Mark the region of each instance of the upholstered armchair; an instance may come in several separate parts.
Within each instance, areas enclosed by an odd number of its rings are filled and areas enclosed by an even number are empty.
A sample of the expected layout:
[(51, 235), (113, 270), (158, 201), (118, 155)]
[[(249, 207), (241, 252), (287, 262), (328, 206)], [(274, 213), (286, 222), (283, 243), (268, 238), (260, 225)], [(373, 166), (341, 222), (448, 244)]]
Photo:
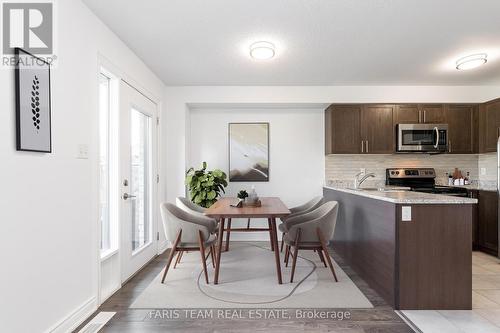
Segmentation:
[[(196, 215), (189, 213), (178, 207), (170, 203), (163, 203), (161, 206), (161, 213), (166, 239), (172, 243), (172, 248), (167, 260), (166, 267), (161, 281), (163, 284), (175, 253), (179, 253), (176, 264), (180, 261), (181, 256), (184, 251), (200, 251), (201, 257), (206, 283), (209, 283), (206, 262), (208, 255), (212, 256), (212, 265), (214, 265), (214, 255), (215, 251), (214, 246), (216, 238), (213, 232), (216, 227), (215, 220), (200, 215)], [(207, 256), (205, 255), (206, 249), (209, 249), (209, 253)]]
[(337, 218), (338, 208), (338, 203), (335, 201), (330, 201), (323, 204), (313, 211), (287, 219), (284, 223), (287, 231), (284, 236), (284, 241), (286, 245), (285, 260), (287, 267), (290, 253), (293, 259), (291, 277), (290, 283), (294, 281), (293, 280), (299, 249), (304, 250), (313, 250), (317, 252), (325, 267), (327, 261), (336, 283), (338, 280), (327, 249), (330, 241), (333, 237)]
[[(319, 207), (323, 203), (324, 199), (322, 196), (317, 196), (302, 205), (290, 208), (291, 214), (283, 218), (280, 219), (284, 222), (292, 218), (309, 212), (314, 210)], [(278, 226), (278, 230), (282, 232), (282, 239), (280, 251), (283, 251), (284, 242), (283, 239), (284, 236), (287, 231), (286, 228), (286, 223), (282, 223)]]

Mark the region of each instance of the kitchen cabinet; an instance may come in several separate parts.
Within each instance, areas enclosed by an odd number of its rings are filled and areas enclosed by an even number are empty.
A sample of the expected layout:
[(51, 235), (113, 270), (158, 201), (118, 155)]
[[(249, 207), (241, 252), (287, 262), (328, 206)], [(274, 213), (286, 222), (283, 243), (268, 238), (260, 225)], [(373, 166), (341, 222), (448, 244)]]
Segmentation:
[(394, 152), (395, 148), (395, 141), (393, 123), (393, 115), (394, 105), (369, 105), (364, 105), (361, 114), (361, 137), (363, 146), (362, 148), (362, 152), (370, 154), (390, 154)]
[(477, 139), (478, 135), (477, 126), (477, 105), (446, 105), (446, 117), (449, 131), (448, 132), (448, 153), (465, 154), (470, 154), (478, 152)]
[(394, 148), (395, 143), (393, 123), (393, 105), (357, 104), (351, 105), (332, 105), (325, 110), (325, 146), (326, 154), (357, 154), (361, 153), (378, 154), (389, 154), (394, 152)]
[(417, 104), (403, 104), (395, 106), (394, 117), (393, 116), (394, 121), (394, 125), (400, 124), (415, 124), (420, 122), (420, 111)]
[(492, 152), (496, 152), (497, 142), (498, 138), (500, 134), (500, 98), (492, 101), (485, 103), (480, 106), (479, 117), (480, 147), (480, 152), (483, 153)]
[(478, 199), (477, 212), (477, 234), (475, 238), (476, 248), (482, 251), (498, 257), (498, 196), (496, 191), (485, 191), (481, 190), (476, 193)]
[(419, 104), (420, 116), (420, 123), (436, 123), (445, 124), (447, 123), (446, 114), (445, 110), (444, 105), (440, 104)]
[[(478, 204), (474, 205), (472, 215), (472, 249), (476, 252), (479, 248), (478, 229)], [(468, 197), (478, 199), (478, 195), (479, 191), (475, 190), (468, 190)]]
[(361, 153), (362, 149), (361, 145), (364, 144), (361, 139), (360, 128), (362, 105), (332, 105), (325, 110), (325, 149), (326, 154), (354, 154)]

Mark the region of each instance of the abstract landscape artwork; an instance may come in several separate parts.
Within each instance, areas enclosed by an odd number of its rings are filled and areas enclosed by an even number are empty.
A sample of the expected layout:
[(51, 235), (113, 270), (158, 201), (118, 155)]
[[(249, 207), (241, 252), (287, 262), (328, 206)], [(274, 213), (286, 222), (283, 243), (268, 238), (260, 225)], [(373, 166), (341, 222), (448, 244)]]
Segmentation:
[(233, 182), (264, 182), (269, 181), (269, 123), (229, 123), (229, 180)]

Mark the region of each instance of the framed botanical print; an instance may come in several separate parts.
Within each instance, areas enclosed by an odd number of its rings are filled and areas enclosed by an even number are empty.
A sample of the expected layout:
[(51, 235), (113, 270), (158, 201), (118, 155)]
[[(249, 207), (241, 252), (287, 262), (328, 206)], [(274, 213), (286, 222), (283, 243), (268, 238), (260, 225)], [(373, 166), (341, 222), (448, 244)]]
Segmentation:
[(236, 182), (265, 182), (269, 181), (269, 123), (229, 123), (229, 181)]
[(15, 48), (15, 54), (16, 58), (15, 77), (16, 103), (16, 140), (17, 150), (49, 153), (52, 151), (51, 142), (51, 102), (50, 79), (50, 64), (43, 60), (19, 48)]

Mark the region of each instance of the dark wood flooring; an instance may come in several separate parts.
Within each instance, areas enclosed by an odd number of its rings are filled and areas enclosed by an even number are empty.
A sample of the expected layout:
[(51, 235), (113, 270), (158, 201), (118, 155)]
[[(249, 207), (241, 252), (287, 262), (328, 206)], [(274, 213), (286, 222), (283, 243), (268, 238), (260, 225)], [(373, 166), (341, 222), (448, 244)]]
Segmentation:
[[(128, 309), (135, 299), (163, 269), (166, 261), (167, 253), (162, 254), (153, 260), (104, 303), (98, 309), (87, 321), (100, 311), (112, 311), (117, 312), (100, 332), (140, 333), (145, 332), (253, 332), (325, 332), (360, 333), (391, 332), (398, 333), (413, 332), (385, 301), (379, 296), (343, 262), (341, 258), (330, 250), (332, 256), (375, 307), (371, 309), (328, 309), (328, 311), (349, 311), (351, 318), (342, 320), (322, 319), (205, 319), (159, 319), (151, 318), (151, 310), (139, 309)], [(86, 323), (85, 321), (76, 331), (80, 330)]]

